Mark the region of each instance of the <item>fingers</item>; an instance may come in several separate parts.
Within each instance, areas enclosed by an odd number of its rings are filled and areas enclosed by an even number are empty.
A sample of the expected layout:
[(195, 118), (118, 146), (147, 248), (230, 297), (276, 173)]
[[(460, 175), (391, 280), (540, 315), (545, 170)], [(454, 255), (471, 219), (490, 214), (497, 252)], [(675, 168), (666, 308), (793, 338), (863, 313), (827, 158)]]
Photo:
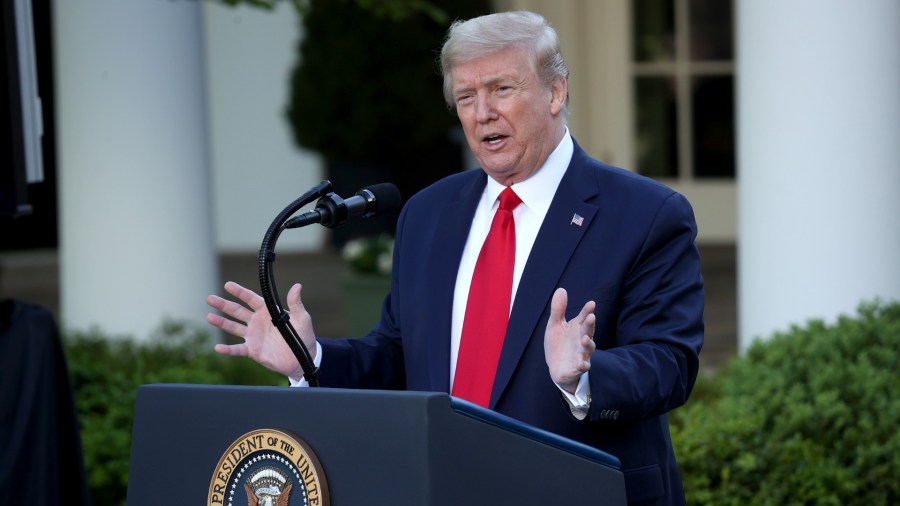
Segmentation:
[(568, 322), (571, 324), (578, 324), (582, 334), (592, 337), (594, 333), (596, 318), (595, 314), (593, 312), (596, 305), (594, 301), (588, 301), (583, 307), (577, 316)]
[(581, 340), (582, 352), (582, 356), (584, 360), (589, 360), (594, 351), (596, 351), (596, 345), (593, 339), (589, 334), (583, 335)]
[[(230, 318), (226, 318), (216, 313), (207, 313), (207, 322), (236, 337), (245, 338), (247, 333), (247, 326), (258, 309), (252, 310), (241, 304), (215, 295), (209, 295), (206, 300), (208, 305)], [(234, 282), (227, 282), (224, 287), (227, 292), (245, 303), (252, 308), (264, 307), (264, 302), (261, 297), (252, 291)], [(244, 356), (246, 356), (246, 350), (244, 350)]]
[(214, 295), (209, 295), (206, 300), (208, 305), (236, 321), (229, 320), (213, 313), (207, 314), (207, 322), (235, 336), (244, 337), (246, 333), (246, 324), (250, 322), (255, 313), (265, 308), (265, 303), (261, 296), (237, 283), (229, 281), (223, 286), (228, 293), (246, 304), (246, 305)]
[(207, 313), (207, 321), (214, 326), (217, 327), (226, 332), (237, 337), (245, 338), (247, 331), (247, 327), (243, 324), (214, 313)]
[(287, 299), (288, 310), (295, 309), (302, 309), (302, 305), (301, 296), (302, 287), (299, 283), (295, 283), (289, 290), (286, 301)]
[(558, 288), (553, 294), (551, 301), (551, 310), (549, 320), (550, 323), (563, 323), (565, 320), (565, 312), (567, 304), (567, 291), (563, 288)]
[(560, 287), (554, 293), (551, 300), (550, 322), (557, 322), (582, 325), (586, 332), (592, 336), (596, 319), (594, 313), (596, 306), (595, 301), (589, 301), (584, 305), (579, 313), (573, 319), (566, 322), (565, 317), (565, 313), (568, 301), (567, 291)]
[(244, 357), (248, 356), (248, 349), (246, 344), (241, 343), (239, 344), (230, 345), (222, 344), (216, 344), (214, 348), (216, 352), (222, 355), (229, 356), (239, 356)]
[(586, 356), (590, 356), (596, 349), (596, 344), (593, 339), (589, 334), (584, 334), (581, 339), (581, 343), (583, 350)]
[(248, 307), (254, 311), (258, 311), (265, 308), (265, 303), (263, 298), (255, 292), (242, 286), (236, 282), (229, 281), (224, 286), (225, 290), (234, 297), (244, 302)]
[[(580, 343), (582, 350), (581, 358), (582, 362), (580, 369), (581, 372), (587, 372), (591, 369), (590, 359), (596, 348), (596, 344), (593, 338), (595, 329), (596, 317), (592, 312), (586, 316), (582, 325), (582, 337)], [(589, 302), (586, 306), (594, 304), (593, 302)]]
[[(593, 337), (595, 331), (596, 321), (596, 315), (592, 312), (585, 316), (583, 320), (581, 325), (582, 333), (591, 338)], [(592, 302), (588, 303), (592, 305)]]
[(578, 373), (582, 374), (588, 372), (590, 369), (590, 364), (589, 360), (583, 360), (577, 365), (576, 369)]
[(583, 307), (578, 316), (578, 320), (583, 322), (588, 316), (593, 316), (593, 314), (596, 304), (594, 301), (588, 301)]
[(244, 306), (233, 301), (227, 300), (215, 295), (211, 295), (207, 297), (207, 304), (210, 306), (235, 319), (245, 322), (249, 321), (253, 315), (253, 311), (251, 311)]

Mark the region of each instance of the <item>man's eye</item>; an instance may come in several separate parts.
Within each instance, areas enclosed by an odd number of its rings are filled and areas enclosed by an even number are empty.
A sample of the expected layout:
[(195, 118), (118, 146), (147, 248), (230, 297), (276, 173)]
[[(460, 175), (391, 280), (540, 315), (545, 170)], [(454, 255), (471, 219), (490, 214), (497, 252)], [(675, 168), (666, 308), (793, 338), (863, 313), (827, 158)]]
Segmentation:
[(464, 96), (459, 96), (456, 100), (457, 104), (459, 105), (463, 105), (467, 104), (471, 102), (473, 98), (471, 95), (462, 95)]

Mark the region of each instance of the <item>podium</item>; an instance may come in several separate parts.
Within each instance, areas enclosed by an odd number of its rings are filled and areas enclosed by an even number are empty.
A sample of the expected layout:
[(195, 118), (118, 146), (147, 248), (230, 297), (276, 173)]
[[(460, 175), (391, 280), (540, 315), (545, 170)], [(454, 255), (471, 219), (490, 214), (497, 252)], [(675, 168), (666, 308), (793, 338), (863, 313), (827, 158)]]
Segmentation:
[[(237, 462), (242, 457), (252, 458), (256, 440), (264, 444), (263, 436), (253, 436), (255, 430), (277, 430), (296, 437), (324, 476), (318, 489), (291, 493), (289, 504), (377, 505), (586, 504), (625, 505), (624, 479), (616, 457), (442, 393), (313, 388), (215, 386), (199, 385), (144, 385), (137, 390), (127, 501), (128, 506), (171, 504), (247, 504), (250, 485), (267, 488), (249, 479), (265, 480), (266, 472), (251, 474), (249, 465)], [(227, 490), (215, 482), (225, 482), (225, 471), (239, 475), (244, 469), (247, 474), (234, 479)], [(301, 481), (307, 481), (303, 459), (292, 468)], [(258, 458), (282, 458), (257, 451)], [(296, 449), (280, 441), (280, 448)]]

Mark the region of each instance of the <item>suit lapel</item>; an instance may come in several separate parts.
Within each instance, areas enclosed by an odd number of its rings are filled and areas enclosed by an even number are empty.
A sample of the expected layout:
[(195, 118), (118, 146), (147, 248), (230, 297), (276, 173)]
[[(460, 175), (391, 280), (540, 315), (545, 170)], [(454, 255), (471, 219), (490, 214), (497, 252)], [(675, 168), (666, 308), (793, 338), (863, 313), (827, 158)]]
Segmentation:
[(597, 213), (597, 206), (585, 202), (597, 194), (597, 186), (587, 166), (587, 155), (576, 145), (572, 160), (559, 186), (530, 253), (516, 294), (491, 396), (490, 407), (494, 408), (499, 398), (509, 383), (527, 345), (533, 334), (543, 340), (543, 331), (546, 321), (541, 318), (562, 275), (575, 249)]
[(433, 297), (435, 311), (431, 311), (429, 317), (434, 319), (433, 329), (438, 336), (427, 340), (429, 348), (428, 357), (429, 380), (433, 391), (449, 392), (450, 340), (453, 301), (457, 274), (461, 257), (469, 232), (474, 213), (486, 182), (486, 175), (479, 171), (481, 177), (476, 177), (462, 188), (458, 197), (449, 201), (436, 211), (437, 216), (436, 221), (437, 232), (430, 255), (433, 261), (429, 263), (431, 267), (428, 279), (419, 281), (433, 283), (433, 289), (429, 291)]

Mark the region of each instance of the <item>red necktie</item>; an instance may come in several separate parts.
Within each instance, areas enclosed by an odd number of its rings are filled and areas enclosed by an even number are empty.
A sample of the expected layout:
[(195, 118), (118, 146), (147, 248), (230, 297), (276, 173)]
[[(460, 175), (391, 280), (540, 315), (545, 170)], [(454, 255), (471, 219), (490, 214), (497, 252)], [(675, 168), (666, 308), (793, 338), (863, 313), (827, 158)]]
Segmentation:
[(489, 233), (483, 245), (476, 263), (468, 298), (463, 326), (452, 395), (475, 403), (485, 407), (489, 405), (493, 383), (508, 323), (511, 300), (513, 271), (515, 259), (515, 224), (512, 212), (521, 201), (514, 191), (507, 187), (500, 195), (500, 204), (493, 219)]

